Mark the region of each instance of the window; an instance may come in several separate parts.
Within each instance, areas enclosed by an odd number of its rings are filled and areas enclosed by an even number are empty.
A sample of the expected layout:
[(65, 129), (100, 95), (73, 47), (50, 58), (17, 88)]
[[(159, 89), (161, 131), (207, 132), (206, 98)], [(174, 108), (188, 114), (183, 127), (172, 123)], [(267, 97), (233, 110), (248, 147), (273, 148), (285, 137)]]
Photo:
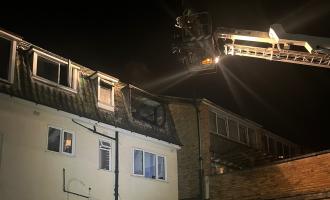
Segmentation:
[(73, 134), (68, 132), (65, 132), (64, 130), (63, 146), (63, 152), (70, 154), (74, 153), (73, 152), (72, 146), (73, 142)]
[(39, 80), (44, 81), (50, 84), (66, 88), (70, 88), (74, 90), (78, 89), (77, 88), (78, 76), (78, 67), (74, 65), (69, 61), (63, 60), (47, 54), (38, 50), (33, 49), (33, 74), (35, 78)]
[(218, 116), (217, 117), (217, 123), (218, 129), (218, 133), (222, 135), (227, 136), (227, 127), (226, 120)]
[(158, 162), (158, 167), (157, 165), (158, 171), (158, 179), (165, 180), (165, 158), (161, 156), (157, 156)]
[(239, 130), (240, 140), (241, 142), (246, 144), (248, 143), (247, 138), (247, 128), (245, 126), (241, 125), (239, 125)]
[(251, 128), (248, 128), (248, 132), (249, 142), (250, 146), (255, 147), (257, 146), (256, 139), (256, 137), (255, 130)]
[(217, 129), (216, 118), (216, 113), (210, 111), (209, 114), (209, 128), (210, 132), (217, 133)]
[(100, 91), (99, 89), (100, 95), (99, 102), (108, 106), (112, 106), (112, 85), (108, 84), (105, 82), (101, 80), (100, 83)]
[(102, 140), (99, 140), (99, 162), (100, 160), (99, 167), (100, 169), (109, 170), (111, 170), (111, 143), (109, 141), (100, 139)]
[(0, 37), (0, 80), (11, 82), (13, 81), (13, 76), (15, 63), (16, 49), (16, 41), (2, 37)]
[(134, 150), (134, 171), (133, 173), (137, 175), (143, 175), (143, 151), (141, 150)]
[(115, 78), (103, 73), (99, 72), (95, 72), (92, 76), (91, 78), (94, 79), (95, 82), (97, 86), (97, 106), (100, 108), (111, 111), (114, 111), (115, 102), (114, 99), (114, 86), (118, 81), (119, 80)]
[(48, 130), (48, 140), (47, 149), (50, 151), (52, 151), (70, 155), (73, 155), (74, 153), (74, 134), (70, 132), (66, 131), (62, 129), (51, 127), (49, 127)]
[(145, 177), (155, 179), (156, 177), (156, 155), (151, 153), (146, 152), (144, 153), (145, 161)]
[(267, 136), (263, 134), (261, 136), (261, 144), (262, 150), (266, 153), (270, 152), (268, 150), (268, 143)]
[(134, 149), (133, 158), (133, 173), (134, 175), (143, 176), (146, 178), (162, 180), (166, 180), (166, 161), (164, 156), (162, 156), (152, 153), (137, 149)]
[(228, 120), (229, 133), (229, 137), (232, 139), (236, 140), (237, 141), (239, 140), (238, 133), (238, 129), (237, 122), (233, 120)]
[(209, 111), (209, 128), (210, 132), (215, 133), (222, 134), (220, 135), (227, 136), (227, 126), (226, 119), (223, 118), (219, 116), (219, 114)]
[(132, 97), (131, 102), (131, 109), (132, 115), (135, 119), (140, 120), (159, 127), (163, 127), (165, 123), (165, 109), (163, 105), (159, 102), (148, 97), (145, 96), (147, 95), (135, 93)]

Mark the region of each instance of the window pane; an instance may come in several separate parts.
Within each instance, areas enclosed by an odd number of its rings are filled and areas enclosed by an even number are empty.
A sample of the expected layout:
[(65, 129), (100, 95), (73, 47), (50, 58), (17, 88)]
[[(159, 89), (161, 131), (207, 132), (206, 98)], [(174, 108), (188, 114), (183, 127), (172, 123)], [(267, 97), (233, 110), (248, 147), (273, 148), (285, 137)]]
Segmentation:
[(227, 136), (227, 128), (225, 119), (221, 118), (218, 117), (217, 120), (218, 129), (218, 133), (222, 135)]
[(256, 147), (256, 135), (254, 129), (248, 128), (248, 131), (249, 143), (252, 147)]
[(71, 133), (65, 132), (64, 131), (63, 146), (63, 152), (70, 153), (70, 154), (74, 153), (72, 151), (73, 139), (73, 135)]
[(104, 81), (100, 81), (100, 97), (99, 101), (105, 104), (110, 105), (111, 105), (112, 90), (112, 86), (103, 82)]
[(247, 144), (247, 128), (245, 126), (239, 125), (239, 131), (240, 137), (240, 141), (246, 144)]
[(283, 150), (282, 143), (278, 141), (277, 142), (277, 155), (279, 156), (283, 156)]
[(140, 150), (134, 150), (134, 174), (141, 175), (143, 175), (143, 152)]
[(110, 170), (110, 152), (109, 150), (101, 149), (100, 150), (100, 169)]
[(145, 153), (145, 177), (155, 179), (156, 177), (156, 156), (153, 154), (146, 152)]
[(165, 180), (165, 161), (164, 157), (158, 156), (158, 179)]
[(217, 133), (216, 120), (216, 114), (212, 112), (209, 112), (209, 130), (212, 132)]
[(60, 138), (61, 130), (55, 128), (49, 127), (48, 138), (48, 150), (52, 151), (59, 152), (60, 148)]
[(70, 86), (69, 83), (69, 66), (65, 64), (60, 64), (60, 83), (58, 84), (62, 84), (61, 85), (69, 87)]
[(58, 83), (58, 70), (59, 64), (55, 62), (48, 60), (40, 56), (38, 56), (37, 67), (37, 76), (39, 76), (51, 81)]
[(8, 80), (9, 66), (10, 59), (11, 41), (7, 40), (3, 38), (0, 38), (0, 78), (7, 80)]
[(239, 137), (238, 139), (238, 131), (237, 122), (236, 122), (232, 120), (228, 120), (229, 130), (229, 136), (230, 138), (238, 141)]

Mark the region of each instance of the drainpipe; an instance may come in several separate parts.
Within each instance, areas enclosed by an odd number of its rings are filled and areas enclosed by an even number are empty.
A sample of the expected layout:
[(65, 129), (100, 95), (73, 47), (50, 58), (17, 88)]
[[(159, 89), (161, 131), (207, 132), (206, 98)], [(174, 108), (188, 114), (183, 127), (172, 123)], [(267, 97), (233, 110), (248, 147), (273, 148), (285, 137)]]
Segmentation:
[(198, 108), (198, 104), (196, 98), (194, 101), (194, 106), (196, 110), (197, 127), (198, 139), (198, 152), (199, 170), (199, 198), (200, 200), (204, 200), (204, 195), (203, 182), (204, 178), (203, 163), (203, 159), (201, 153), (201, 143), (200, 126), (200, 112)]
[(96, 127), (94, 124), (93, 129), (88, 127), (84, 125), (79, 123), (73, 119), (72, 118), (72, 122), (73, 122), (78, 125), (82, 126), (83, 128), (87, 129), (96, 134), (107, 138), (115, 141), (115, 172), (114, 170), (115, 176), (115, 185), (114, 192), (115, 200), (118, 200), (119, 198), (119, 162), (119, 150), (118, 146), (119, 144), (119, 140), (118, 131), (115, 131), (115, 138), (104, 134), (102, 133), (97, 132)]
[(118, 147), (119, 143), (118, 131), (116, 131), (115, 134), (115, 144), (116, 142), (115, 149), (115, 172), (114, 170), (115, 174), (115, 190), (114, 188), (115, 196), (115, 200), (118, 200), (119, 194), (118, 189), (119, 191), (119, 151)]

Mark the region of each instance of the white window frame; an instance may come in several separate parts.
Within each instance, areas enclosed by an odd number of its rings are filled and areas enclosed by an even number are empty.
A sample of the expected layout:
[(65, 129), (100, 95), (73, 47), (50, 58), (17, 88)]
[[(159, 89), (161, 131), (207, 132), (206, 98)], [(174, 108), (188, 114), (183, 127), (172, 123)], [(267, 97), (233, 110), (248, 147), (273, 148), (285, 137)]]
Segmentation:
[(0, 81), (7, 83), (8, 83), (12, 84), (14, 80), (14, 73), (16, 61), (16, 54), (17, 40), (20, 41), (21, 39), (14, 36), (5, 32), (0, 30), (0, 37), (11, 42), (10, 58), (8, 61), (8, 70), (7, 79), (0, 78)]
[[(48, 125), (47, 128), (47, 142), (46, 149), (48, 152), (59, 153), (69, 156), (73, 156), (75, 155), (76, 141), (76, 137), (74, 132), (69, 130), (64, 129), (57, 126), (52, 125)], [(60, 130), (60, 141), (59, 152), (53, 151), (48, 149), (49, 138), (49, 128), (51, 128), (55, 129)], [(64, 133), (65, 132), (72, 134), (72, 153), (68, 153), (63, 151)]]
[[(98, 141), (98, 146), (99, 160), (99, 164), (98, 169), (111, 172), (112, 170), (112, 141), (109, 140), (104, 138), (99, 138)], [(109, 151), (109, 167), (108, 171), (107, 169), (102, 169), (101, 166), (101, 153), (100, 153), (102, 148), (100, 146), (100, 142), (102, 141), (106, 142), (110, 144), (110, 149), (102, 149), (105, 150)]]
[[(139, 148), (133, 148), (132, 153), (132, 175), (134, 176), (143, 177), (150, 180), (167, 181), (167, 157), (164, 155), (155, 153), (151, 151), (147, 151)], [(145, 176), (145, 153), (147, 153), (154, 154), (156, 158), (156, 165), (155, 163), (156, 171), (156, 178), (154, 179), (146, 177)], [(142, 151), (143, 159), (143, 174), (135, 174), (134, 171), (135, 171), (134, 166), (134, 152), (135, 150)], [(158, 174), (158, 156), (164, 158), (164, 164), (165, 176), (164, 178), (166, 179), (159, 179)]]
[[(114, 99), (115, 93), (115, 83), (118, 83), (119, 80), (115, 78), (108, 75), (104, 74), (100, 72), (95, 72), (93, 76), (92, 74), (92, 79), (96, 79), (97, 83), (97, 106), (100, 108), (110, 111), (114, 111), (115, 103), (115, 97)], [(101, 81), (102, 81), (112, 86), (111, 93), (111, 105), (105, 104), (104, 103), (100, 101), (100, 85)]]
[[(246, 145), (249, 145), (249, 139), (248, 130), (248, 126), (246, 126), (246, 125), (242, 123), (237, 123), (239, 124), (238, 127), (239, 138), (239, 142)], [(245, 144), (242, 140), (241, 142), (241, 137), (240, 126), (244, 127), (246, 131), (246, 137), (245, 140), (246, 138), (246, 142)]]
[[(72, 64), (70, 60), (63, 60), (48, 54), (37, 49), (34, 48), (32, 49), (33, 53), (33, 58), (32, 69), (33, 79), (40, 81), (59, 88), (69, 91), (73, 92), (77, 92), (78, 83), (79, 77), (79, 71), (80, 67), (76, 66), (77, 65)], [(59, 84), (59, 79), (56, 83), (52, 81), (37, 75), (37, 69), (38, 57), (41, 57), (45, 59), (59, 64), (63, 64), (67, 65), (69, 69), (68, 78), (69, 82), (69, 86), (66, 86)], [(61, 74), (58, 74), (58, 79), (60, 75)]]

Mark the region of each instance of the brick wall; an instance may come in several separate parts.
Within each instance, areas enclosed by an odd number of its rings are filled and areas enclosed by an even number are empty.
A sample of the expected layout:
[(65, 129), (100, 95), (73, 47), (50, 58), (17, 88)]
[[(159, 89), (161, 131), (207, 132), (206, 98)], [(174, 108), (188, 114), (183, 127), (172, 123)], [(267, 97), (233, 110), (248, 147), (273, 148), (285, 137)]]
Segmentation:
[(263, 167), (221, 175), (214, 176), (210, 177), (210, 191), (211, 199), (219, 199), (223, 200), (236, 199), (242, 200), (259, 199), (284, 199), (288, 200), (309, 199), (326, 199), (330, 198), (330, 151), (327, 151), (309, 155), (299, 159)]
[(195, 107), (191, 104), (177, 103), (173, 103), (169, 105), (169, 106), (175, 125), (176, 130), (181, 142), (182, 142), (183, 146), (178, 152), (177, 156), (178, 158), (178, 170), (179, 192), (179, 199), (196, 199), (199, 194), (199, 174), (198, 145), (197, 120), (196, 115), (196, 111)]

